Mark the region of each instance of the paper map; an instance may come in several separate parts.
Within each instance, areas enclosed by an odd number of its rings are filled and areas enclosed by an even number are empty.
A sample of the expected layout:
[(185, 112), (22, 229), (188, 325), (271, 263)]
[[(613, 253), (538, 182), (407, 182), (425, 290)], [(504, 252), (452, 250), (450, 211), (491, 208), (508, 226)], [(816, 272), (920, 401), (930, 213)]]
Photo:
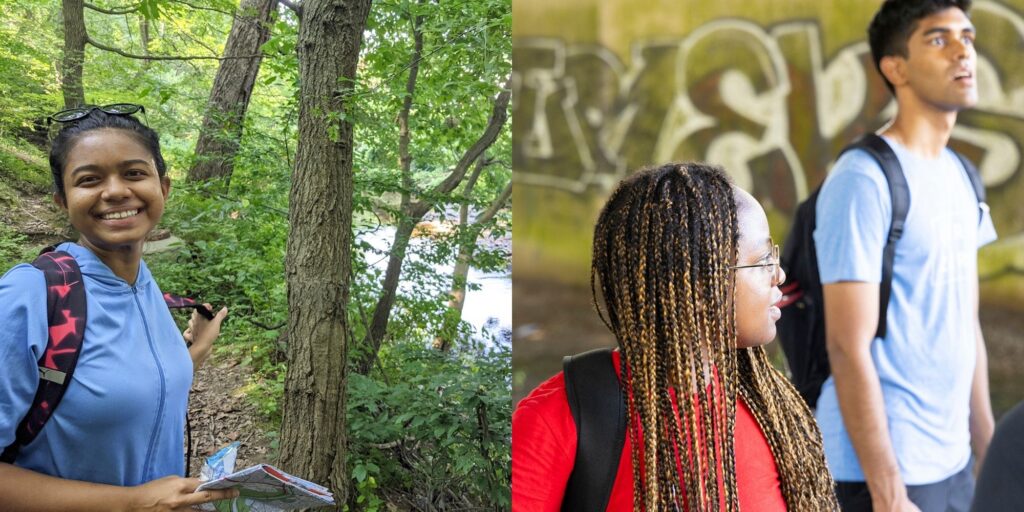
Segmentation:
[(199, 507), (203, 510), (222, 512), (270, 512), (335, 505), (333, 497), (328, 489), (285, 473), (268, 464), (260, 464), (202, 484), (196, 490), (237, 488), (241, 495), (233, 499), (204, 504)]

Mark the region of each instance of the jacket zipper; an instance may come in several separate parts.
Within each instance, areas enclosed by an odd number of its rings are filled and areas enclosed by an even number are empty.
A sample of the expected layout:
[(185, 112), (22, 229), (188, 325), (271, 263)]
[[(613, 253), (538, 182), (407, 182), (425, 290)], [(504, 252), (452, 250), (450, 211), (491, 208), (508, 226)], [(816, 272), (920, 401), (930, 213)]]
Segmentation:
[(150, 441), (147, 453), (143, 472), (145, 481), (152, 479), (150, 475), (154, 448), (159, 435), (161, 420), (164, 414), (166, 387), (165, 377), (162, 365), (151, 335), (147, 320), (137, 294), (137, 290), (136, 286), (132, 286), (131, 288), (135, 302), (140, 313), (150, 350), (156, 364), (158, 370), (160, 385), (160, 389), (157, 414), (155, 418)]

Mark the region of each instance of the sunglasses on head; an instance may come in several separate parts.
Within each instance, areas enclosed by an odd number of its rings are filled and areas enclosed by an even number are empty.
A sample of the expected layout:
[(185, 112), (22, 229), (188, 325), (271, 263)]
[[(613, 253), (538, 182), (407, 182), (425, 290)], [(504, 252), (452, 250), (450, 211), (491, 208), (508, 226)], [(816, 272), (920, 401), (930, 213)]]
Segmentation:
[(139, 112), (145, 113), (145, 108), (141, 105), (126, 103), (118, 103), (102, 106), (86, 106), (64, 110), (56, 113), (47, 118), (47, 126), (53, 122), (65, 123), (79, 120), (86, 117), (96, 110), (99, 110), (107, 114), (112, 115), (129, 116)]

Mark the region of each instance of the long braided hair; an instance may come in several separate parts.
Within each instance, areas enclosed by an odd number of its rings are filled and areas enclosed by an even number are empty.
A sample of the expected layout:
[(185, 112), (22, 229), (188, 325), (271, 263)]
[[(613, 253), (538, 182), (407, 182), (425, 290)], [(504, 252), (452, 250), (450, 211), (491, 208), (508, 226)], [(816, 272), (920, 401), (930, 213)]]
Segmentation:
[[(590, 283), (598, 312), (618, 341), (622, 356), (633, 469), (634, 511), (737, 511), (739, 507), (735, 476), (734, 427), (737, 394), (743, 397), (765, 435), (779, 471), (782, 493), (791, 511), (837, 510), (832, 479), (825, 463), (820, 432), (809, 409), (785, 377), (774, 369), (762, 347), (738, 349), (733, 295), (738, 236), (737, 207), (731, 183), (723, 169), (693, 162), (642, 170), (625, 179), (613, 193), (596, 222)], [(599, 294), (605, 305), (606, 315), (601, 313)]]

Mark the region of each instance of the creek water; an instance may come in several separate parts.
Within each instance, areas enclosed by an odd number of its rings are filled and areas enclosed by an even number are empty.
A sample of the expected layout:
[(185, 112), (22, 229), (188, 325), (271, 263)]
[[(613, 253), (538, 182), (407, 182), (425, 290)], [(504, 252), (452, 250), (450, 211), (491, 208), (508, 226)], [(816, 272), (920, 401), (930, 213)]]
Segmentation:
[[(487, 344), (500, 343), (507, 345), (511, 343), (512, 315), (512, 282), (510, 269), (496, 272), (487, 272), (471, 267), (466, 280), (477, 289), (468, 289), (461, 318), (471, 325), (475, 331), (474, 338)], [(371, 231), (361, 230), (357, 239), (371, 244), (374, 250), (364, 251), (364, 258), (382, 273), (386, 270), (390, 248), (395, 234), (395, 227), (383, 226)], [(171, 250), (181, 239), (170, 237), (159, 241), (147, 242), (144, 250), (147, 254)], [(411, 240), (406, 265), (420, 260), (416, 252), (430, 242), (427, 238), (415, 237)], [(439, 280), (450, 287), (454, 265), (431, 265)], [(506, 235), (502, 240), (483, 240), (484, 244), (509, 248), (511, 243), (510, 237)], [(406, 293), (413, 292), (414, 282), (402, 280), (399, 289)]]
[[(494, 272), (487, 272), (471, 267), (466, 281), (477, 289), (467, 289), (462, 316), (462, 320), (470, 324), (475, 331), (474, 338), (489, 343), (511, 344), (512, 322), (512, 282), (510, 269)], [(364, 258), (383, 273), (386, 269), (388, 261), (388, 255), (395, 236), (395, 227), (383, 226), (374, 230), (361, 232), (358, 239), (371, 245), (374, 249), (364, 251)], [(428, 237), (412, 237), (405, 262), (406, 266), (423, 261), (417, 253), (431, 243)], [(445, 285), (450, 287), (454, 264), (431, 264), (431, 268)], [(405, 270), (399, 286), (400, 292), (412, 293), (417, 283), (404, 279)], [(480, 243), (510, 247), (511, 240), (507, 237), (500, 240), (486, 240)]]

